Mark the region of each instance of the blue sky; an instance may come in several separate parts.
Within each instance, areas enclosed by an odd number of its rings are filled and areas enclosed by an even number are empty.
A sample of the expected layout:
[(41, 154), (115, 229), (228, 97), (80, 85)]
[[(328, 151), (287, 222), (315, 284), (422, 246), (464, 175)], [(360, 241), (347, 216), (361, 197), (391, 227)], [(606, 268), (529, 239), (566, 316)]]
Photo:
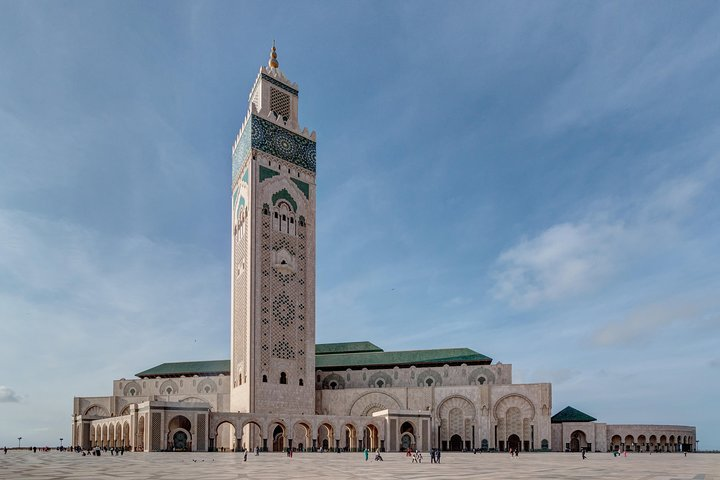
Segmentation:
[(1, 2), (0, 30), (0, 444), (56, 444), (58, 437), (68, 438), (73, 395), (109, 395), (112, 381), (165, 361), (229, 358), (230, 149), (245, 114), (249, 89), (275, 38), (282, 71), (300, 85), (300, 124), (318, 132), (317, 342), (371, 340), (387, 350), (467, 346), (513, 367), (515, 382), (553, 382), (553, 411), (572, 405), (606, 422), (696, 424), (701, 448), (720, 448), (720, 294), (720, 60), (720, 6), (715, 2), (149, 2)]

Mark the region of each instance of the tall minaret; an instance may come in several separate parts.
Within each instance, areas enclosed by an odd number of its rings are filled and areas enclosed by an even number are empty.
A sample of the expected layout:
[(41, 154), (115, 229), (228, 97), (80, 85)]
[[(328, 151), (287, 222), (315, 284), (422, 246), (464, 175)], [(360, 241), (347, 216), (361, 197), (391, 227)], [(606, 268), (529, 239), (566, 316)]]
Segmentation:
[(273, 412), (314, 414), (315, 324), (315, 217), (316, 135), (298, 125), (298, 86), (287, 78), (279, 68), (274, 42), (268, 67), (261, 67), (250, 94), (248, 111), (232, 150), (232, 228), (231, 411), (268, 413)]

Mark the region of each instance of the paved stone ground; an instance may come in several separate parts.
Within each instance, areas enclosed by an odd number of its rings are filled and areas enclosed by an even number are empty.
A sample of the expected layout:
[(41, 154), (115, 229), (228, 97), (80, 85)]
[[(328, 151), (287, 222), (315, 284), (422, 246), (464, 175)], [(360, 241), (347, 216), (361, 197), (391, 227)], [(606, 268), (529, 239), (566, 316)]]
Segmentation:
[(40, 453), (10, 451), (4, 456), (0, 450), (0, 479), (86, 480), (111, 479), (139, 479), (170, 480), (207, 478), (214, 480), (245, 479), (274, 479), (357, 478), (377, 480), (410, 478), (415, 479), (575, 479), (720, 480), (720, 454), (689, 454), (686, 458), (681, 454), (631, 454), (627, 457), (614, 458), (608, 453), (592, 453), (584, 462), (578, 454), (548, 453), (523, 454), (513, 459), (507, 454), (443, 454), (441, 465), (430, 464), (426, 459), (422, 464), (412, 464), (410, 459), (399, 453), (385, 453), (383, 462), (365, 461), (361, 453), (332, 454), (295, 454), (291, 460), (282, 454), (261, 454), (258, 458), (250, 454), (246, 463), (242, 462), (242, 454), (224, 453), (137, 453), (116, 457), (104, 454), (98, 457), (56, 452)]

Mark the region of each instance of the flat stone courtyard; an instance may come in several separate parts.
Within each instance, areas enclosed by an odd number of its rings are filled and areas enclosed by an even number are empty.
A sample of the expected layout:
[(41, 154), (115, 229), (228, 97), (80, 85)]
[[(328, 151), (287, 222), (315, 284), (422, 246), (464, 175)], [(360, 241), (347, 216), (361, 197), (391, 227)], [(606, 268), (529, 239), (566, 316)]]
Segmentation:
[(74, 453), (10, 451), (4, 456), (0, 450), (0, 479), (138, 479), (169, 480), (206, 478), (215, 480), (246, 479), (271, 479), (358, 478), (375, 480), (388, 479), (582, 479), (709, 480), (720, 480), (720, 454), (633, 454), (614, 458), (610, 453), (591, 453), (584, 462), (579, 454), (559, 453), (528, 453), (512, 459), (509, 454), (485, 453), (476, 455), (465, 453), (444, 453), (440, 464), (431, 464), (428, 457), (422, 464), (411, 463), (411, 459), (400, 453), (385, 453), (383, 462), (365, 461), (362, 453), (315, 453), (295, 454), (291, 460), (283, 454), (264, 453), (259, 456), (249, 455), (247, 463), (242, 461), (242, 453), (129, 453), (119, 457), (104, 454), (100, 457), (79, 455)]

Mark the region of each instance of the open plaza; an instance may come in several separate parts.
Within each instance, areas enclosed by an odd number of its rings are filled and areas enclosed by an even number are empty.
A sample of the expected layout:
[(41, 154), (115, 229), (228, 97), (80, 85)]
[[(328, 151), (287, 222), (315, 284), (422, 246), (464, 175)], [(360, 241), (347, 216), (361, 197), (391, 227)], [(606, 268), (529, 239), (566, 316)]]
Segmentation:
[(238, 453), (208, 453), (204, 452), (170, 453), (128, 453), (119, 458), (105, 453), (100, 457), (80, 455), (76, 453), (9, 451), (7, 455), (0, 455), (0, 479), (71, 479), (76, 480), (106, 478), (171, 480), (205, 478), (220, 480), (240, 479), (371, 478), (375, 480), (408, 478), (537, 479), (582, 479), (586, 478), (664, 480), (720, 480), (720, 455), (693, 453), (637, 454), (615, 457), (610, 453), (591, 453), (585, 461), (577, 453), (528, 453), (513, 457), (505, 453), (447, 453), (442, 455), (440, 464), (431, 464), (428, 459), (419, 464), (412, 463), (410, 458), (401, 453), (384, 453), (383, 462), (365, 461), (362, 453), (295, 453), (291, 459), (280, 453), (267, 453), (257, 456), (249, 455), (247, 462), (243, 462), (243, 455)]

